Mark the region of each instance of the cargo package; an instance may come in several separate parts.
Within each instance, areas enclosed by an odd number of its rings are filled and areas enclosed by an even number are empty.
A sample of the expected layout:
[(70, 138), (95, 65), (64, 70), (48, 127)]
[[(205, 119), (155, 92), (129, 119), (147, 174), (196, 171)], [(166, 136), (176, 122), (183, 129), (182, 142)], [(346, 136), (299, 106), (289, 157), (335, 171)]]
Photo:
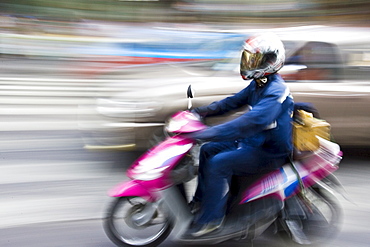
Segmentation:
[(296, 116), (293, 125), (293, 143), (296, 149), (300, 151), (313, 151), (319, 149), (319, 142), (316, 136), (318, 136), (327, 140), (330, 140), (330, 124), (324, 120), (314, 118), (312, 113), (307, 112), (303, 110), (298, 110), (298, 116)]

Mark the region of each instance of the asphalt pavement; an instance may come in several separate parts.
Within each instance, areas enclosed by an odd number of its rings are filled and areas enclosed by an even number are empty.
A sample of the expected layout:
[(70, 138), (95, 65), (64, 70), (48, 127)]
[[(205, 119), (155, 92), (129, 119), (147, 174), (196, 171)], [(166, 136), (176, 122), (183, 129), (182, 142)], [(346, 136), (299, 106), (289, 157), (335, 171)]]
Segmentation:
[[(0, 184), (1, 188), (0, 197), (0, 227), (3, 238), (0, 238), (0, 246), (39, 246), (113, 246), (104, 234), (101, 225), (104, 209), (109, 201), (106, 191), (119, 182), (127, 179), (124, 172), (129, 163), (134, 160), (137, 154), (124, 153), (112, 159), (114, 154), (89, 155), (78, 152), (63, 152), (59, 154), (50, 154), (49, 158), (40, 155), (40, 153), (28, 154), (28, 158), (18, 158), (22, 153), (9, 154), (6, 158), (2, 158), (0, 168)], [(343, 184), (348, 194), (349, 201), (340, 197), (343, 207), (345, 216), (341, 234), (325, 246), (346, 247), (350, 245), (358, 247), (366, 247), (370, 241), (368, 223), (370, 219), (370, 199), (367, 195), (370, 190), (368, 179), (370, 172), (370, 159), (362, 157), (345, 157), (340, 168), (336, 174)], [(271, 242), (271, 236), (263, 236), (257, 240), (255, 246), (267, 246), (285, 246), (280, 242)], [(166, 241), (162, 246), (173, 246), (170, 241)], [(230, 244), (229, 246), (242, 246)], [(68, 157), (68, 153), (74, 158)]]
[[(92, 105), (95, 93), (109, 93), (115, 90), (109, 87), (106, 89), (93, 82), (66, 79), (52, 80), (46, 77), (42, 80), (18, 78), (1, 78), (0, 102), (4, 107), (0, 111), (1, 120), (0, 127), (0, 229), (1, 235), (0, 246), (19, 247), (87, 246), (92, 247), (113, 246), (103, 233), (100, 225), (105, 207), (109, 200), (107, 193), (109, 188), (126, 179), (125, 169), (140, 153), (108, 152), (92, 152), (83, 149), (84, 142), (79, 133), (77, 118), (80, 112), (77, 107), (80, 103)], [(337, 173), (352, 202), (342, 199), (345, 216), (342, 232), (334, 241), (326, 246), (345, 247), (349, 246), (366, 247), (370, 241), (368, 223), (370, 219), (370, 199), (367, 195), (370, 191), (368, 180), (370, 173), (370, 152), (366, 149), (345, 149), (341, 167)], [(278, 243), (272, 243), (271, 240), (260, 239), (259, 246), (285, 246)], [(49, 105), (45, 99), (50, 92), (59, 93), (58, 97), (53, 98), (54, 105)], [(69, 97), (67, 92), (56, 90), (60, 85), (67, 86), (76, 97)], [(56, 109), (60, 109), (54, 115), (49, 112)], [(169, 241), (162, 246), (173, 246)], [(31, 90), (31, 86), (40, 90)], [(46, 97), (39, 97), (43, 92)], [(15, 108), (15, 112), (8, 110)]]

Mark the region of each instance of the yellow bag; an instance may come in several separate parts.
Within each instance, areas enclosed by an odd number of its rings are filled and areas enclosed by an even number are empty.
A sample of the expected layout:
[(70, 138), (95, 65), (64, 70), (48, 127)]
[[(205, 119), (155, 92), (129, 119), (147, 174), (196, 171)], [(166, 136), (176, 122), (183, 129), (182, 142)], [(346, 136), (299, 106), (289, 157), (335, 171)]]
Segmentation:
[(293, 123), (293, 143), (296, 149), (300, 151), (313, 151), (319, 149), (319, 142), (316, 136), (318, 136), (327, 140), (330, 140), (330, 124), (324, 120), (318, 119), (313, 117), (312, 113), (309, 113), (303, 110), (298, 110), (298, 116)]

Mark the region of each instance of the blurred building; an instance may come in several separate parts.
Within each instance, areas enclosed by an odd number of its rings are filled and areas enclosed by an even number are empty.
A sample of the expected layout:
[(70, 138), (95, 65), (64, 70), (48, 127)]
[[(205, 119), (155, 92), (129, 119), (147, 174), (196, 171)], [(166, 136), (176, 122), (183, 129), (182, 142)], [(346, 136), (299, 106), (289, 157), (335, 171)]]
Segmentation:
[(133, 0), (78, 0), (74, 1), (30, 0), (26, 1), (20, 0), (3, 0), (0, 4), (1, 14), (12, 14), (16, 13), (28, 16), (33, 16), (38, 19), (57, 19), (65, 21), (73, 21), (87, 19), (144, 22), (160, 21), (167, 22), (242, 22), (261, 23), (294, 22), (337, 21), (344, 23), (349, 22), (355, 22), (363, 24), (369, 24), (369, 9), (367, 0), (354, 0), (349, 2), (345, 0), (284, 0), (280, 1), (270, 0), (253, 1), (249, 0)]

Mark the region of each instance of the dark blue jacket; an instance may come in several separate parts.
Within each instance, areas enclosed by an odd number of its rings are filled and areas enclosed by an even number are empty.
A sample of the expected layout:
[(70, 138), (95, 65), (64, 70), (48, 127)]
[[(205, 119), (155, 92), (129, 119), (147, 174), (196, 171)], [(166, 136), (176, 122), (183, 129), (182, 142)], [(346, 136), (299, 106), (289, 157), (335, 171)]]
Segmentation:
[(209, 116), (220, 115), (243, 106), (248, 105), (252, 109), (239, 117), (226, 123), (211, 127), (194, 135), (195, 138), (210, 141), (228, 141), (233, 140), (238, 141), (243, 145), (248, 145), (262, 148), (269, 152), (277, 154), (286, 154), (291, 152), (292, 148), (292, 117), (294, 105), (293, 99), (287, 86), (282, 78), (278, 74), (274, 74), (267, 77), (269, 82), (262, 88), (258, 88), (254, 79), (246, 88), (232, 96), (206, 106), (200, 107), (194, 110), (203, 116)]

